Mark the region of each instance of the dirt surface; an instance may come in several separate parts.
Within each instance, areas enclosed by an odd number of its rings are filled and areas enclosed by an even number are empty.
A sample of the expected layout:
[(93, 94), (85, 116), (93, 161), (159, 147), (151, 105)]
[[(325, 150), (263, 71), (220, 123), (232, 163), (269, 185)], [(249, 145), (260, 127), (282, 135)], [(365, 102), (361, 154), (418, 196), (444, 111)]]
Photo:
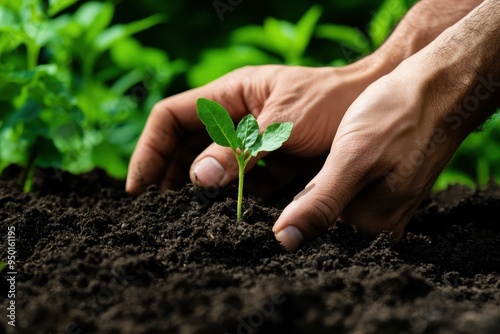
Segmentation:
[(410, 224), (402, 241), (393, 247), (390, 235), (385, 233), (375, 240), (367, 240), (355, 235), (349, 226), (339, 223), (326, 235), (305, 245), (295, 254), (287, 254), (272, 236), (271, 227), (279, 212), (259, 205), (250, 199), (244, 202), (244, 222), (236, 223), (234, 187), (219, 192), (205, 191), (189, 186), (178, 192), (160, 193), (154, 186), (137, 199), (128, 197), (120, 183), (107, 180), (98, 171), (79, 178), (47, 172), (37, 181), (33, 194), (24, 194), (7, 175), (0, 183), (0, 261), (6, 261), (8, 227), (15, 227), (16, 328), (7, 324), (8, 291), (10, 287), (6, 267), (0, 275), (1, 309), (0, 333), (361, 333), (500, 333), (500, 189), (493, 186), (481, 192), (455, 187), (426, 200)]

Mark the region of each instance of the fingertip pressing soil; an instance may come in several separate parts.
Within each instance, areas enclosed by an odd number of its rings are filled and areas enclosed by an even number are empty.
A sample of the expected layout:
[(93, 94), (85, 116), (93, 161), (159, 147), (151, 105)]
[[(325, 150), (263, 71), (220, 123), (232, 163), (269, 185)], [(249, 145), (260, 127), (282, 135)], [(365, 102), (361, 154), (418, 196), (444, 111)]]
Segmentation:
[[(7, 252), (7, 228), (14, 225), (16, 233), (16, 328), (7, 325), (6, 310), (8, 299), (0, 299), (1, 316), (0, 333), (309, 333), (500, 333), (500, 189), (493, 185), (481, 191), (455, 187), (426, 199), (412, 220), (402, 241), (394, 246), (390, 232), (372, 240), (356, 235), (351, 227), (339, 222), (326, 234), (303, 245), (297, 253), (288, 254), (274, 238), (271, 228), (280, 211), (249, 199), (245, 200), (243, 222), (236, 223), (236, 189), (204, 190), (188, 185), (181, 190), (161, 193), (153, 186), (136, 199), (124, 193), (122, 182), (111, 180), (98, 171), (78, 177), (47, 171), (39, 172), (34, 193), (24, 194), (8, 172), (0, 182), (0, 221), (2, 262)], [(3, 297), (8, 294), (7, 269), (1, 273), (0, 288)]]

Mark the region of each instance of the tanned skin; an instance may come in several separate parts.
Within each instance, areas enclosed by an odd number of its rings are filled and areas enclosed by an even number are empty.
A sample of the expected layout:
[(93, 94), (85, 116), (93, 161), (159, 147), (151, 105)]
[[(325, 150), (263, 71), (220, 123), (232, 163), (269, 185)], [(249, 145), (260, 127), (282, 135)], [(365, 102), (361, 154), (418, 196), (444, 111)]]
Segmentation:
[[(318, 68), (275, 66), (246, 67), (231, 73), (205, 86), (164, 99), (154, 107), (131, 160), (126, 190), (132, 194), (140, 194), (149, 184), (158, 184), (164, 190), (178, 186), (187, 174), (186, 167), (190, 165), (190, 180), (203, 187), (221, 187), (236, 179), (238, 172), (231, 150), (199, 140), (204, 128), (196, 114), (196, 99), (202, 97), (215, 100), (225, 106), (236, 122), (249, 112), (254, 115), (263, 129), (272, 122), (294, 122), (294, 132), (281, 151), (292, 159), (306, 159), (329, 154), (323, 166), (306, 188), (283, 212), (273, 228), (276, 237), (288, 250), (293, 251), (305, 240), (313, 238), (324, 232), (339, 218), (353, 225), (361, 233), (376, 234), (383, 230), (393, 230), (396, 239), (400, 238), (409, 219), (464, 138), (493, 112), (499, 97), (500, 1), (471, 1), (422, 0), (411, 9), (385, 44), (371, 55), (343, 68)], [(296, 165), (287, 162), (287, 168), (293, 170)], [(250, 169), (256, 164), (256, 159), (249, 164)]]

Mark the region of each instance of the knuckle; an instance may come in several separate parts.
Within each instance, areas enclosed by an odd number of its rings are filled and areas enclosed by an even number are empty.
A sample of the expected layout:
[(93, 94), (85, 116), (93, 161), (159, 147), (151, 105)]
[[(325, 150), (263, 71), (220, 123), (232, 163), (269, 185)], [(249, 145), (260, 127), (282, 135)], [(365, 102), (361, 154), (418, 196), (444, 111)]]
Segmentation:
[(394, 162), (386, 147), (380, 140), (381, 137), (376, 133), (372, 132), (366, 132), (351, 138), (342, 138), (337, 144), (335, 149), (340, 157), (336, 163), (342, 165), (342, 169), (354, 179), (358, 180), (361, 184), (365, 185), (383, 177), (385, 173), (393, 167)]

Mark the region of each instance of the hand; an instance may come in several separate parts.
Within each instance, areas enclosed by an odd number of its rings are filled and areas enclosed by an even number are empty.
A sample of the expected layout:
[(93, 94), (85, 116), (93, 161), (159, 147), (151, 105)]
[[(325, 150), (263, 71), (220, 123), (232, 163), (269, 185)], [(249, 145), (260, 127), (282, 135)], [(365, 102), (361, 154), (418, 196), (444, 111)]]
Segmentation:
[[(236, 71), (206, 86), (164, 100), (155, 106), (130, 162), (126, 188), (128, 192), (136, 195), (144, 191), (148, 185), (157, 184), (163, 189), (179, 187), (186, 181), (184, 172), (196, 157), (210, 142), (197, 118), (195, 110), (196, 98), (203, 97), (216, 100), (227, 107), (236, 121), (247, 113), (252, 113), (260, 118), (261, 127), (272, 121), (295, 121), (305, 133), (298, 138), (297, 124), (291, 139), (283, 148), (292, 154), (310, 157), (326, 150), (346, 109), (369, 84), (392, 70), (402, 61), (428, 44), (445, 29), (459, 20), (483, 0), (469, 0), (458, 3), (452, 0), (427, 0), (414, 5), (385, 44), (372, 55), (344, 68), (328, 69), (285, 68), (276, 66), (249, 68)], [(235, 178), (236, 167), (228, 159), (228, 152), (212, 146), (196, 159), (191, 170), (191, 179), (201, 185), (223, 185)], [(299, 141), (309, 139), (316, 130), (314, 124), (319, 124), (319, 139), (314, 138), (311, 143)], [(202, 158), (211, 156), (217, 160), (204, 160), (208, 170), (200, 165)], [(208, 174), (211, 169), (214, 173)]]
[[(315, 157), (327, 152), (332, 142), (339, 124), (347, 108), (366, 87), (380, 75), (376, 65), (364, 66), (371, 59), (365, 58), (364, 62), (341, 68), (317, 68), (274, 66), (248, 67), (235, 71), (205, 86), (163, 100), (154, 107), (131, 159), (127, 181), (127, 191), (133, 194), (139, 194), (149, 185), (158, 183), (163, 190), (183, 185), (186, 168), (194, 160), (190, 169), (190, 177), (193, 182), (203, 187), (220, 187), (236, 179), (238, 175), (238, 168), (232, 150), (213, 144), (207, 146), (210, 142), (205, 130), (196, 113), (196, 100), (200, 97), (216, 100), (226, 108), (236, 122), (250, 112), (256, 117), (262, 130), (271, 123), (288, 121), (294, 123), (294, 129), (290, 139), (284, 144), (282, 151), (294, 157)], [(258, 159), (249, 162), (248, 169), (252, 168)], [(294, 168), (289, 164), (288, 169)]]
[[(437, 177), (465, 137), (491, 113), (498, 102), (499, 76), (498, 49), (492, 41), (500, 41), (498, 30), (498, 17), (491, 16), (492, 7), (500, 7), (499, 2), (487, 1), (455, 26), (449, 29), (422, 51), (404, 61), (392, 72), (370, 85), (348, 109), (339, 127), (326, 162), (320, 172), (283, 212), (273, 228), (277, 239), (289, 250), (295, 250), (304, 239), (310, 239), (324, 232), (339, 218), (354, 226), (358, 232), (373, 235), (385, 230), (393, 231), (396, 240), (402, 236), (404, 228), (414, 211), (431, 188)], [(476, 27), (482, 27), (482, 33), (478, 35)]]

